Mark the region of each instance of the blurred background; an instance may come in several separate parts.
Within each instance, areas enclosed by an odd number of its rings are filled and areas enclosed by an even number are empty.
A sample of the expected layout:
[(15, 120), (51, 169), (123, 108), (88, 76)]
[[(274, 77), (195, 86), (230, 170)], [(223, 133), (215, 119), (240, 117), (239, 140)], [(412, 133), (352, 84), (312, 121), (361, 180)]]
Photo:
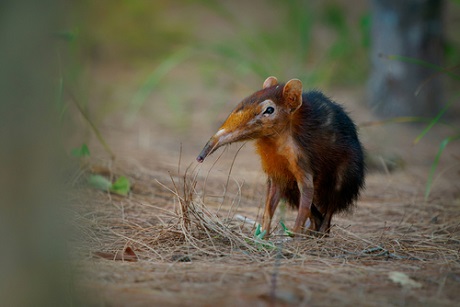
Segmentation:
[[(60, 227), (55, 214), (61, 203), (53, 193), (62, 181), (59, 173), (73, 148), (88, 143), (93, 156), (108, 160), (133, 158), (149, 168), (162, 163), (173, 166), (181, 145), (188, 164), (194, 158), (211, 134), (239, 100), (260, 88), (265, 78), (272, 75), (284, 82), (292, 78), (302, 79), (305, 89), (320, 89), (345, 106), (355, 120), (365, 128), (360, 131), (370, 155), (397, 152), (398, 142), (409, 143), (428, 126), (447, 121), (449, 126), (429, 141), (421, 159), (425, 166), (431, 165), (441, 141), (460, 139), (458, 120), (460, 69), (460, 2), (455, 0), (431, 1), (354, 1), (336, 0), (314, 1), (264, 1), (176, 0), (168, 1), (126, 0), (70, 1), (45, 0), (38, 3), (26, 1), (3, 1), (0, 5), (0, 68), (2, 95), (1, 127), (2, 193), (1, 235), (4, 252), (9, 260), (0, 262), (0, 291), (18, 303), (14, 290), (23, 286), (30, 295), (21, 296), (26, 305), (38, 297), (43, 298), (43, 306), (57, 293), (49, 293), (42, 278), (55, 280), (54, 273), (63, 276), (60, 269), (50, 264), (63, 253), (62, 244), (48, 244)], [(418, 123), (418, 127), (395, 125), (400, 122)], [(397, 140), (395, 133), (403, 135), (409, 133), (410, 139)], [(37, 227), (44, 230), (37, 236)]]
[[(396, 1), (359, 1), (351, 4), (346, 1), (255, 1), (250, 3), (235, 1), (231, 3), (216, 0), (159, 2), (140, 1), (80, 2), (74, 10), (77, 14), (65, 30), (60, 52), (68, 58), (64, 61), (67, 85), (80, 94), (79, 103), (89, 106), (93, 118), (98, 121), (117, 112), (125, 114), (132, 119), (141, 114), (166, 127), (188, 134), (203, 125), (201, 114), (207, 118), (228, 112), (228, 106), (257, 89), (267, 76), (273, 75), (282, 81), (295, 77), (302, 80), (306, 88), (318, 88), (327, 92), (332, 88), (358, 91), (355, 100), (378, 116), (386, 118), (393, 116), (434, 116), (449, 99), (450, 92), (458, 86), (459, 38), (455, 33), (459, 23), (459, 5), (454, 1), (409, 1), (403, 5)], [(449, 70), (451, 77), (441, 70)]]

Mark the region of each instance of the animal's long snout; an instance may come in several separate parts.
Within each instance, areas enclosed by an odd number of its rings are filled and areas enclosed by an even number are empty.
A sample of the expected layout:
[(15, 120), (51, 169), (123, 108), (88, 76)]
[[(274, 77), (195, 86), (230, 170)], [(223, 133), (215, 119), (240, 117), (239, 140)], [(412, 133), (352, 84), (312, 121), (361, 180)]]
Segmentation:
[(236, 131), (228, 131), (227, 129), (221, 128), (215, 135), (210, 138), (197, 158), (197, 162), (203, 162), (205, 158), (214, 152), (219, 148), (224, 145), (240, 140), (241, 134)]
[(219, 140), (214, 135), (206, 144), (199, 155), (198, 154), (197, 161), (200, 163), (202, 163), (206, 157), (215, 151), (219, 146), (218, 142)]
[(219, 148), (224, 145), (240, 141), (247, 139), (251, 134), (247, 133), (252, 131), (245, 126), (244, 125), (242, 130), (240, 127), (231, 128), (227, 128), (229, 119), (235, 121), (234, 117), (231, 115), (223, 125), (217, 132), (214, 136), (211, 137), (197, 158), (197, 162), (203, 162), (205, 158), (214, 152)]

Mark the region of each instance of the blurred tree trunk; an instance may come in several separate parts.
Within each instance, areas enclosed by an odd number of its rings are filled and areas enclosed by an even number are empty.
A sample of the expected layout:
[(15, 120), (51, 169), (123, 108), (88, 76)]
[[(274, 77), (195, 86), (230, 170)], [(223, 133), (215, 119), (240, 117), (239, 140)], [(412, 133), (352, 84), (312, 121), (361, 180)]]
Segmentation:
[(0, 245), (2, 250), (0, 256), (0, 297), (2, 306), (73, 306), (72, 292), (69, 267), (66, 254), (66, 239), (63, 235), (66, 223), (61, 212), (63, 208), (62, 197), (55, 195), (57, 185), (64, 177), (60, 175), (61, 160), (59, 136), (58, 114), (56, 109), (57, 85), (57, 35), (64, 12), (58, 9), (63, 0), (1, 0), (0, 5), (0, 187)]
[[(442, 81), (440, 77), (431, 78), (436, 71), (419, 64), (397, 59), (389, 59), (388, 56), (395, 55), (421, 60), (437, 65), (442, 65), (443, 43), (443, 33), (442, 16), (443, 0), (372, 0), (372, 41), (371, 52), (372, 70), (368, 85), (370, 105), (376, 114), (382, 117), (405, 116), (434, 116), (443, 104)], [(423, 83), (420, 91), (416, 96), (416, 91)]]

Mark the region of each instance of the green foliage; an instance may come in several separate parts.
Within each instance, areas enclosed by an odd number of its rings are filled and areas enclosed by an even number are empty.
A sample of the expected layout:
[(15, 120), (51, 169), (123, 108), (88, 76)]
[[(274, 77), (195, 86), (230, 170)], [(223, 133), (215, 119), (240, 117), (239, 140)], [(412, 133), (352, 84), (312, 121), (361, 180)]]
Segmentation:
[[(460, 66), (458, 65), (449, 68), (445, 68), (435, 64), (419, 59), (397, 55), (382, 55), (390, 60), (397, 60), (431, 69), (437, 72), (433, 76), (440, 74), (444, 74), (448, 76), (453, 80), (456, 81), (460, 80), (460, 75), (451, 71), (454, 68)], [(453, 141), (460, 139), (460, 127), (451, 126), (455, 131), (452, 135), (447, 137), (442, 140), (439, 146), (438, 151), (431, 166), (428, 177), (425, 190), (425, 200), (427, 200), (430, 194), (435, 174), (437, 168), (442, 154), (448, 144)], [(460, 95), (457, 95), (443, 107), (433, 119), (429, 120), (428, 124), (416, 138), (413, 143), (416, 144), (436, 125), (443, 122), (441, 120), (443, 116), (460, 97)], [(425, 84), (425, 82), (420, 85), (415, 94), (417, 94)], [(398, 121), (398, 118), (389, 120), (392, 122)], [(422, 121), (418, 118), (411, 118), (415, 121)], [(427, 82), (432, 79), (428, 78)]]
[[(435, 64), (419, 59), (405, 56), (397, 55), (382, 55), (385, 57), (390, 60), (396, 60), (421, 66), (426, 68), (431, 69), (437, 72), (445, 74), (451, 78), (455, 80), (460, 80), (460, 75), (455, 73), (451, 72), (451, 68), (449, 68), (445, 68)], [(457, 67), (458, 65), (454, 66), (453, 68)]]
[(294, 233), (288, 229), (283, 221), (280, 221), (280, 225), (281, 225), (285, 234), (291, 237), (294, 236)]
[(108, 179), (103, 176), (95, 174), (93, 174), (88, 177), (88, 181), (89, 185), (96, 189), (105, 191), (109, 191), (118, 195), (127, 196), (130, 190), (130, 184), (129, 180), (125, 177), (121, 176), (113, 183)]
[(266, 234), (266, 230), (262, 231), (261, 230), (261, 225), (259, 224), (258, 223), (254, 234), (254, 239), (259, 240), (263, 240), (263, 238), (264, 238)]
[(149, 58), (161, 56), (167, 54), (173, 45), (184, 43), (188, 37), (190, 28), (185, 25), (187, 20), (182, 18), (176, 18), (173, 6), (181, 6), (182, 1), (174, 1), (116, 0), (99, 0), (95, 1), (82, 1), (80, 5), (83, 16), (83, 21), (80, 26), (82, 30), (85, 49), (91, 56), (105, 59), (110, 58), (118, 60), (123, 60), (135, 58)]
[(370, 47), (371, 43), (371, 15), (368, 13), (360, 17), (360, 28), (361, 40), (361, 44), (367, 51)]
[(108, 191), (111, 189), (112, 185), (111, 181), (104, 177), (100, 175), (91, 175), (88, 177), (88, 181), (89, 185), (96, 189), (102, 190), (104, 191)]
[(131, 185), (130, 184), (129, 180), (125, 177), (124, 176), (120, 176), (112, 185), (110, 188), (110, 191), (117, 194), (125, 196), (127, 196), (130, 190)]
[[(68, 112), (69, 104), (72, 103), (89, 126), (112, 159), (116, 157), (102, 135), (95, 122), (90, 116), (88, 106), (88, 99), (85, 94), (89, 88), (87, 84), (82, 84), (82, 80), (86, 79), (85, 74), (78, 55), (80, 49), (79, 30), (72, 31), (62, 31), (57, 35), (64, 43), (57, 51), (57, 58), (59, 65), (59, 71), (57, 89), (57, 105), (60, 115), (60, 122), (63, 130), (69, 119)], [(67, 99), (63, 99), (65, 95)]]
[(450, 41), (446, 40), (446, 41), (444, 44), (444, 52), (446, 63), (460, 63), (460, 50)]
[(452, 141), (454, 141), (460, 139), (460, 133), (446, 138), (441, 142), (437, 153), (435, 158), (432, 164), (428, 178), (425, 191), (425, 201), (429, 197), (431, 190), (432, 184), (434, 179), (434, 175), (438, 166), (441, 155), (445, 149), (448, 144)]
[(72, 149), (71, 153), (74, 157), (78, 157), (78, 158), (90, 156), (90, 152), (88, 147), (86, 144), (82, 144), (80, 147)]
[[(315, 6), (306, 1), (295, 0), (279, 2), (274, 0), (265, 4), (277, 14), (269, 25), (264, 24), (257, 20), (250, 24), (241, 18), (238, 13), (223, 9), (217, 0), (208, 0), (200, 2), (229, 23), (236, 34), (234, 39), (226, 39), (207, 46), (208, 50), (217, 55), (220, 66), (225, 65), (227, 71), (242, 75), (255, 74), (259, 79), (263, 79), (270, 75), (274, 75), (281, 79), (296, 77), (301, 79), (311, 86), (328, 83), (360, 82), (364, 79), (367, 65), (363, 58), (369, 43), (370, 23), (368, 15), (362, 19), (361, 24), (347, 22), (345, 8), (331, 1), (321, 6)], [(315, 32), (321, 27), (326, 35), (334, 39), (325, 47), (321, 37), (315, 36)]]
[[(460, 139), (460, 128), (456, 128), (454, 134), (442, 140), (435, 158), (433, 162), (429, 173), (425, 190), (425, 200), (427, 200), (430, 194), (435, 173), (439, 163), (442, 154), (448, 144), (452, 141)], [(419, 142), (435, 125), (439, 123), (442, 117), (448, 110), (452, 105), (454, 100), (452, 100), (441, 110), (438, 113), (421, 133), (417, 137), (414, 141), (415, 144)], [(458, 94), (454, 99), (458, 99), (460, 97)]]
[(158, 86), (163, 79), (169, 72), (191, 56), (192, 52), (189, 48), (185, 49), (181, 49), (178, 51), (173, 53), (164, 59), (148, 76), (143, 82), (139, 88), (134, 95), (133, 99), (131, 100), (130, 113), (131, 118), (133, 118), (145, 103), (147, 99), (151, 94)]
[(272, 243), (265, 240), (264, 239), (264, 238), (266, 234), (266, 230), (261, 231), (261, 225), (257, 224), (253, 239), (252, 241), (248, 241), (249, 244), (254, 244), (259, 250), (266, 249), (272, 250), (276, 248), (276, 246)]
[(425, 129), (418, 135), (414, 141), (414, 144), (417, 144), (433, 127), (437, 124), (438, 124), (441, 118), (450, 107), (452, 105), (452, 101), (451, 103), (449, 103), (444, 107), (440, 110), (436, 117), (434, 117)]
[[(189, 124), (188, 107), (184, 100), (187, 91), (168, 90), (172, 88), (187, 87), (185, 77), (195, 75), (203, 85), (207, 81), (215, 84), (228, 77), (232, 80), (263, 79), (272, 74), (283, 80), (294, 77), (302, 79), (308, 87), (323, 86), (333, 83), (355, 83), (364, 80), (367, 64), (364, 60), (367, 45), (360, 42), (364, 36), (369, 37), (368, 23), (347, 19), (347, 6), (330, 0), (320, 4), (300, 0), (278, 1), (265, 1), (258, 10), (253, 10), (258, 4), (247, 2), (240, 5), (219, 0), (173, 1), (165, 2), (138, 0), (93, 1), (83, 0), (76, 5), (80, 17), (70, 29), (56, 33), (66, 45), (69, 57), (63, 57), (65, 62), (72, 58), (80, 60), (77, 64), (65, 67), (66, 72), (62, 79), (61, 88), (65, 93), (70, 87), (87, 120), (94, 122), (90, 127), (94, 130), (106, 110), (116, 107), (128, 107), (128, 119), (132, 120), (151, 97), (166, 96), (156, 106), (161, 107), (166, 115), (158, 119), (182, 128)], [(110, 82), (104, 81), (106, 63), (115, 66), (116, 72)], [(213, 99), (212, 112), (226, 101), (223, 94)], [(101, 74), (95, 87), (89, 72), (94, 70)], [(92, 105), (90, 114), (88, 96), (98, 95), (97, 103)], [(203, 31), (209, 19), (211, 28), (216, 24), (216, 31)], [(118, 72), (128, 77), (120, 81)], [(62, 114), (66, 113), (68, 105), (64, 104)], [(221, 27), (225, 29), (222, 35), (218, 31)]]
[[(125, 176), (121, 176), (113, 183), (108, 179), (103, 176), (95, 174), (91, 174), (88, 178), (88, 182), (90, 186), (97, 189), (105, 191), (109, 191), (118, 195), (127, 196), (131, 188), (130, 181)], [(88, 147), (86, 144), (82, 144), (80, 147), (72, 149), (71, 154), (76, 157), (81, 158), (90, 156), (90, 152)]]

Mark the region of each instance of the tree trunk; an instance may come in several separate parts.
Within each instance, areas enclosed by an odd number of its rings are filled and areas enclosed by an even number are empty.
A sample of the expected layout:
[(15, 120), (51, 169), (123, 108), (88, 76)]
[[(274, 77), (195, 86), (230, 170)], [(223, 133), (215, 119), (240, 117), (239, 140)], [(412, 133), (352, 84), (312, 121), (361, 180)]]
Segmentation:
[(71, 287), (70, 275), (73, 269), (68, 267), (70, 262), (67, 258), (67, 238), (63, 238), (63, 228), (67, 229), (63, 199), (64, 192), (55, 183), (66, 181), (62, 166), (58, 159), (63, 151), (65, 140), (58, 140), (60, 126), (56, 100), (58, 91), (58, 47), (57, 34), (61, 29), (59, 20), (65, 20), (64, 12), (57, 9), (63, 1), (56, 0), (28, 1), (0, 0), (0, 7), (0, 163), (0, 244), (2, 251), (0, 266), (0, 288), (1, 306), (63, 306), (74, 305), (71, 295), (75, 292)]
[(433, 77), (436, 71), (419, 63), (415, 63), (399, 58), (389, 58), (388, 56), (395, 55), (420, 60), (437, 65), (441, 65), (443, 52), (443, 33), (442, 16), (443, 0), (372, 0), (372, 39), (371, 54), (372, 70), (368, 85), (369, 99), (369, 104), (376, 114), (382, 117), (405, 116), (434, 116), (443, 104), (442, 80), (439, 76)]

